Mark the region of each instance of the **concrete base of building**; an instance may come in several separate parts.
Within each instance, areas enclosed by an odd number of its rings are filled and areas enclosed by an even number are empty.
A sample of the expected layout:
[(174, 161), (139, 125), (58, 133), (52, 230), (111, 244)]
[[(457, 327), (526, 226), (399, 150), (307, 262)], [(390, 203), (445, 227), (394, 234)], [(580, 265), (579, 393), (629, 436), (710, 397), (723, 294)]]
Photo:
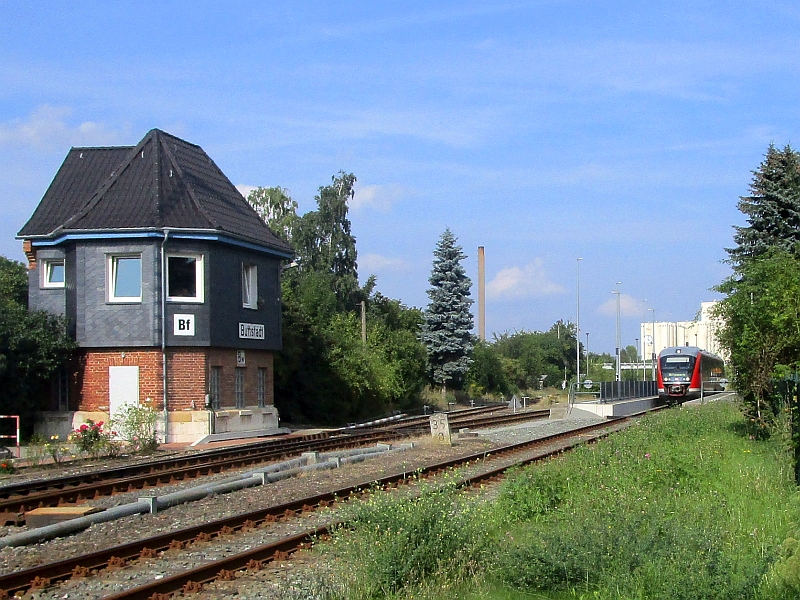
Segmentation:
[[(157, 423), (157, 434), (164, 443), (192, 443), (205, 437), (215, 435), (224, 435), (231, 436), (218, 439), (236, 439), (277, 434), (275, 433), (261, 433), (267, 431), (280, 433), (278, 411), (273, 405), (263, 407), (248, 407), (240, 409), (226, 408), (213, 411), (205, 410), (190, 410), (170, 411), (167, 416), (166, 430), (168, 434), (165, 436), (163, 413), (159, 412), (159, 419)], [(57, 435), (59, 440), (66, 441), (70, 433), (88, 420), (109, 423), (109, 413), (100, 411), (68, 411), (64, 412), (44, 412), (35, 425), (35, 432), (48, 440)]]

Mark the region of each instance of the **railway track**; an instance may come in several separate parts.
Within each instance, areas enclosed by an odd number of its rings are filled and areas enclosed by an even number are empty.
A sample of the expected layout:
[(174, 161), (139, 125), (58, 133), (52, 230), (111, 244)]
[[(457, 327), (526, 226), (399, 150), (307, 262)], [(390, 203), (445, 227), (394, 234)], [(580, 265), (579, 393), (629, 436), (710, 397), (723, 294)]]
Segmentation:
[[(413, 476), (408, 473), (396, 473), (377, 479), (372, 479), (287, 503), (267, 507), (193, 527), (172, 531), (165, 534), (0, 577), (0, 598), (46, 587), (73, 577), (85, 577), (104, 569), (113, 569), (167, 550), (181, 549), (194, 542), (208, 542), (291, 518), (299, 514), (330, 506), (343, 499), (358, 495), (374, 486), (391, 487), (407, 481)], [(414, 473), (414, 477), (431, 475), (459, 466), (472, 465), (472, 472), (462, 477), (459, 485), (470, 486), (497, 477), (511, 466), (535, 461), (572, 447), (604, 436), (627, 425), (632, 417), (624, 417), (537, 439), (509, 445), (434, 464)], [(234, 572), (245, 568), (256, 569), (307, 544), (326, 532), (326, 525), (247, 550), (203, 566), (107, 597), (111, 599), (140, 599), (163, 600), (180, 591), (196, 591), (206, 582), (219, 578), (231, 578)]]
[[(331, 430), (320, 436), (295, 437), (267, 440), (251, 444), (201, 452), (112, 469), (99, 470), (76, 475), (13, 484), (0, 487), (0, 524), (23, 524), (25, 512), (41, 507), (50, 507), (81, 502), (90, 499), (172, 484), (297, 455), (307, 452), (320, 452), (394, 440), (425, 431), (429, 416), (408, 418), (385, 425), (369, 427), (355, 431), (348, 429)], [(547, 417), (549, 412), (545, 410), (519, 412), (514, 414), (490, 406), (491, 415), (486, 415), (487, 408), (451, 412), (451, 428), (474, 428)]]

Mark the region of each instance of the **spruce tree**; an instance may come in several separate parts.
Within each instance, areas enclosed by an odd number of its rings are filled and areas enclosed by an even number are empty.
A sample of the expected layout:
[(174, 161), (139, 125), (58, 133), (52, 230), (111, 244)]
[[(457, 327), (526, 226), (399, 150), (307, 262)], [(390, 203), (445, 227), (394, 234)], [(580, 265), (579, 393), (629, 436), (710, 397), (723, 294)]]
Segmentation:
[(764, 159), (754, 175), (750, 188), (751, 195), (739, 198), (738, 209), (746, 215), (749, 226), (745, 227), (735, 226), (734, 242), (738, 245), (732, 249), (726, 249), (733, 264), (738, 266), (750, 259), (760, 256), (772, 248), (780, 248), (796, 254), (796, 246), (800, 241), (800, 154), (787, 145), (782, 151), (770, 144)]
[(471, 280), (467, 276), (461, 262), (466, 256), (456, 242), (456, 238), (448, 228), (441, 236), (434, 252), (434, 260), (429, 282), (432, 286), (427, 292), (430, 302), (425, 312), (421, 338), (427, 349), (429, 371), (434, 383), (442, 386), (444, 392), (448, 386), (460, 389), (471, 363), (473, 317), (470, 311), (472, 301), (470, 297)]

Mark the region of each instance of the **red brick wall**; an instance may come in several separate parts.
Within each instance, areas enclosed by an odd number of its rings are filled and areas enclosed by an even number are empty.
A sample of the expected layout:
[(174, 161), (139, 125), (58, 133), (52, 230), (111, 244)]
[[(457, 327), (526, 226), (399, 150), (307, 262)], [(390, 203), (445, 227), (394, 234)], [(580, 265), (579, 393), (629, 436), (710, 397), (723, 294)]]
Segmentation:
[(205, 406), (205, 396), (207, 392), (206, 367), (206, 354), (210, 350), (203, 348), (182, 348), (167, 351), (167, 367), (168, 411), (188, 409), (203, 410)]
[[(151, 406), (158, 410), (163, 410), (162, 359), (160, 348), (146, 349), (86, 350), (79, 355), (77, 363), (77, 373), (71, 395), (71, 409), (87, 411), (107, 411), (109, 404), (109, 366), (139, 366), (139, 398), (143, 404), (149, 397), (152, 401)], [(221, 407), (235, 407), (234, 373), (237, 366), (237, 351), (233, 349), (207, 348), (174, 348), (167, 351), (167, 373), (168, 407), (169, 411), (189, 409), (202, 410), (209, 390), (209, 373), (212, 366), (221, 366)], [(266, 369), (265, 394), (265, 405), (274, 405), (273, 353), (269, 351), (246, 350), (245, 355), (245, 406), (257, 406), (258, 368)]]
[(77, 410), (92, 411), (107, 411), (109, 406), (109, 366), (139, 366), (139, 388), (140, 402), (144, 403), (147, 397), (152, 399), (154, 408), (161, 408), (163, 395), (162, 380), (162, 359), (160, 349), (149, 349), (123, 350), (116, 349), (112, 350), (86, 350), (78, 358), (78, 370), (73, 397), (78, 399)]
[[(274, 404), (274, 388), (273, 355), (272, 351), (245, 350), (245, 365), (244, 390), (245, 406), (257, 406), (258, 378), (258, 368), (266, 368), (265, 395), (264, 403), (268, 406)], [(220, 388), (220, 408), (226, 408), (235, 407), (235, 369), (237, 365), (237, 350), (231, 349), (210, 348), (208, 352), (208, 373), (213, 366), (221, 367)]]

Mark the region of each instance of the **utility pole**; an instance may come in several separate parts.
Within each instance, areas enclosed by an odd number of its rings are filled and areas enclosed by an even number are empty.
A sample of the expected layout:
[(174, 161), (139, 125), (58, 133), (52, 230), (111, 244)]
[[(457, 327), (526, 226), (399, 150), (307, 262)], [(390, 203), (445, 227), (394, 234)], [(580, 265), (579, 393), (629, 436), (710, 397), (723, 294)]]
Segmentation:
[(621, 346), (620, 323), (620, 292), (618, 287), (622, 282), (616, 282), (617, 288), (611, 293), (616, 295), (616, 381), (621, 381)]
[(577, 383), (580, 384), (580, 332), (581, 334), (580, 325), (580, 262), (584, 258), (577, 258), (576, 264), (577, 264), (576, 298), (576, 359)]

